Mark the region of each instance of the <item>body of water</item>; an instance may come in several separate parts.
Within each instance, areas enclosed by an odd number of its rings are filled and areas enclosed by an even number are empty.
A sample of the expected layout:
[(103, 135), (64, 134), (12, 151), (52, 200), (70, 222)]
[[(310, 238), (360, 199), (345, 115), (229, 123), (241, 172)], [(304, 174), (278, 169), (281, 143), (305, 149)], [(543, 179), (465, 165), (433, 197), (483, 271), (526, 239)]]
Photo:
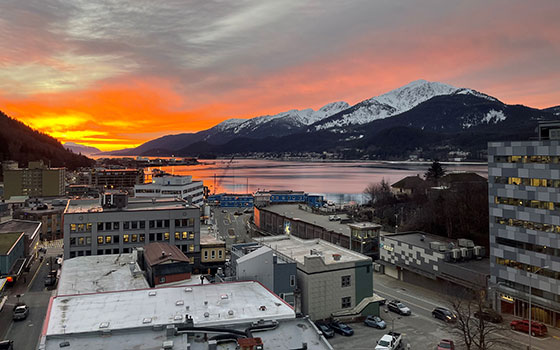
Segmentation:
[[(191, 166), (174, 166), (157, 168), (175, 175), (191, 175), (196, 180), (203, 180), (205, 185), (209, 187), (211, 193), (247, 193), (259, 190), (285, 190), (304, 191), (308, 193), (325, 195), (326, 199), (333, 200), (338, 203), (352, 201), (363, 202), (362, 192), (369, 183), (377, 183), (384, 179), (391, 184), (396, 182), (404, 177), (418, 174), (422, 176), (429, 167), (431, 163), (411, 163), (365, 162), (354, 161), (344, 162), (320, 162), (286, 161), (246, 159), (203, 161), (203, 164)], [(473, 164), (455, 163), (443, 165), (448, 172), (457, 171), (471, 171), (487, 177), (487, 164)]]

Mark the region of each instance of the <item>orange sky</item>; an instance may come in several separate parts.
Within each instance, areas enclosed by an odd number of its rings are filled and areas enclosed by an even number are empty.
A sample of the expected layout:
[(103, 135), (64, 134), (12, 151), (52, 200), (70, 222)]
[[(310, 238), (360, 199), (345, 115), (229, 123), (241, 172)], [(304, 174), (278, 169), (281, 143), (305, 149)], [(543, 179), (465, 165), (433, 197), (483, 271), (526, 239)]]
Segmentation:
[(202, 5), (167, 2), (163, 5), (150, 2), (134, 8), (135, 4), (115, 4), (110, 8), (93, 2), (77, 5), (68, 0), (48, 0), (35, 4), (12, 2), (0, 4), (0, 110), (63, 141), (71, 141), (110, 150), (132, 147), (165, 134), (204, 130), (228, 118), (246, 118), (293, 109), (318, 108), (332, 101), (345, 101), (351, 104), (383, 93), (417, 79), (425, 79), (478, 90), (506, 102), (542, 108), (560, 104), (560, 24), (556, 17), (560, 10), (560, 1), (539, 1), (539, 7), (524, 1), (511, 0), (455, 2), (439, 0), (426, 0), (421, 8), (411, 3), (355, 1), (349, 3), (334, 1), (260, 1), (226, 4), (209, 1)]

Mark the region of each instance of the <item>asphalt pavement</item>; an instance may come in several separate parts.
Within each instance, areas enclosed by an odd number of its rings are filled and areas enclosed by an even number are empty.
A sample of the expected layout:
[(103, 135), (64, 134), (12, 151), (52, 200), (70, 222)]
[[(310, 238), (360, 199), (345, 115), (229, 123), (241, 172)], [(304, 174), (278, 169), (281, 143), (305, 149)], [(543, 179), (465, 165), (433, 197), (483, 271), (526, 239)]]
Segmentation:
[(254, 212), (251, 211), (247, 213), (244, 212), (245, 208), (230, 208), (212, 207), (214, 222), (217, 227), (218, 237), (226, 242), (226, 248), (229, 250), (232, 244), (241, 243), (251, 241), (247, 230), (247, 222)]

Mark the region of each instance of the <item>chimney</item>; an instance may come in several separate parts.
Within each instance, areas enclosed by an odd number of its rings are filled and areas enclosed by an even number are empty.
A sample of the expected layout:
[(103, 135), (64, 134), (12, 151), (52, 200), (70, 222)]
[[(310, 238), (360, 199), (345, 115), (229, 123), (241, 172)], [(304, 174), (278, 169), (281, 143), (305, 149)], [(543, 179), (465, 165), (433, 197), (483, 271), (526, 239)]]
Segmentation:
[(336, 261), (340, 261), (341, 257), (341, 255), (336, 253), (334, 254), (332, 254), (333, 260)]

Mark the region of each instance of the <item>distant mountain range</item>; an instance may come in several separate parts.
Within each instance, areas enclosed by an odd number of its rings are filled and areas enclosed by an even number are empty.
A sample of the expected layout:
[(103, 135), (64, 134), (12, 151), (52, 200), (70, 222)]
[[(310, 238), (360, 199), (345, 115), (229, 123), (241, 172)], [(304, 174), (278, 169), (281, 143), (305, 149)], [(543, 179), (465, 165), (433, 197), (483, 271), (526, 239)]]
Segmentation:
[(102, 151), (97, 148), (83, 145), (72, 142), (67, 142), (63, 144), (65, 148), (73, 152), (73, 153), (80, 154), (88, 156), (100, 153)]
[(73, 153), (64, 148), (60, 142), (54, 138), (38, 131), (34, 130), (22, 123), (8, 116), (0, 111), (0, 161), (11, 160), (18, 161), (20, 166), (27, 167), (29, 161), (43, 160), (45, 164), (49, 164), (53, 167), (66, 167), (70, 169), (91, 166), (95, 161), (84, 156)]
[(229, 119), (209, 129), (198, 132), (164, 136), (147, 142), (135, 148), (110, 152), (115, 155), (174, 156), (231, 155), (229, 154), (328, 152), (338, 153), (344, 158), (357, 159), (404, 159), (413, 154), (427, 158), (444, 158), (451, 153), (468, 154), (468, 158), (483, 159), (488, 140), (520, 140), (535, 136), (535, 128), (539, 120), (560, 119), (560, 106), (540, 110), (520, 105), (506, 105), (496, 98), (471, 89), (454, 87), (446, 84), (418, 80), (379, 96), (362, 101), (352, 106), (345, 102), (332, 102), (315, 111), (311, 109), (292, 110), (274, 115), (261, 116), (249, 119)]

